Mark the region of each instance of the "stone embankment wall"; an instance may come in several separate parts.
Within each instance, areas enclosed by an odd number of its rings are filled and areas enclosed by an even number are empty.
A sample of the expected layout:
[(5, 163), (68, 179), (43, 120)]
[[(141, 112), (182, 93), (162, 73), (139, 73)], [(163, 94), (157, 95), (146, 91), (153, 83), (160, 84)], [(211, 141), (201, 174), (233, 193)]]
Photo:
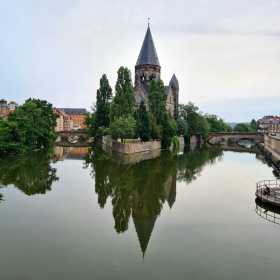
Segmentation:
[(203, 142), (202, 141), (202, 135), (200, 134), (199, 134), (192, 136), (190, 139), (190, 144), (199, 143)]
[(273, 153), (271, 147), (270, 149), (265, 147), (265, 144), (261, 143), (256, 143), (257, 147), (261, 150), (268, 160), (269, 160), (273, 163), (275, 167), (274, 169), (277, 169), (279, 173), (280, 171), (280, 162), (279, 158), (274, 154), (276, 154), (275, 152)]
[(120, 162), (127, 164), (133, 163), (145, 160), (156, 158), (160, 156), (161, 156), (161, 149), (150, 151), (143, 153), (135, 153), (127, 155), (126, 155), (115, 150), (111, 148), (105, 144), (102, 144), (102, 149), (108, 153), (112, 157)]
[(264, 135), (264, 144), (266, 145), (280, 154), (280, 139), (267, 135)]
[[(107, 136), (103, 136), (102, 139), (102, 144), (103, 144), (119, 152), (125, 154), (129, 155), (127, 154), (139, 153), (144, 150), (154, 150), (161, 149), (161, 141), (151, 141), (145, 142), (125, 143), (121, 143), (117, 141), (113, 140), (109, 137)], [(184, 138), (185, 137), (178, 137), (180, 146), (181, 145), (185, 145)], [(173, 147), (173, 143), (172, 142), (171, 148)]]
[(150, 150), (161, 149), (161, 141), (138, 142), (134, 143), (121, 143), (110, 138), (106, 136), (103, 136), (102, 141), (102, 143), (121, 153), (128, 154), (136, 153), (140, 153), (142, 150), (146, 150), (148, 149)]

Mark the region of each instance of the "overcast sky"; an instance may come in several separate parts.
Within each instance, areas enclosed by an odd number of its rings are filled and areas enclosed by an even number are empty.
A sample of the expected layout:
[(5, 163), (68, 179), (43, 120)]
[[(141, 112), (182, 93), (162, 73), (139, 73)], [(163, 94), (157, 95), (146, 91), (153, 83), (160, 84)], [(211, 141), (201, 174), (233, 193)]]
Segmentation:
[(0, 0), (0, 53), (1, 57), (0, 68), (0, 97), (9, 101), (13, 100), (21, 104), (30, 97), (48, 100), (56, 107), (90, 108), (96, 97), (96, 91), (102, 74), (106, 73), (114, 90), (118, 70), (119, 66), (128, 66), (134, 78), (134, 68), (147, 28), (147, 18), (151, 17), (150, 24), (151, 30), (161, 66), (162, 79), (167, 86), (174, 70), (179, 81), (180, 90), (179, 103), (186, 103), (192, 101), (204, 113), (213, 113), (228, 121), (249, 121), (253, 118), (257, 119), (266, 114), (280, 114), (280, 1), (260, 0), (225, 0), (137, 1), (127, 0), (123, 1), (67, 0)]

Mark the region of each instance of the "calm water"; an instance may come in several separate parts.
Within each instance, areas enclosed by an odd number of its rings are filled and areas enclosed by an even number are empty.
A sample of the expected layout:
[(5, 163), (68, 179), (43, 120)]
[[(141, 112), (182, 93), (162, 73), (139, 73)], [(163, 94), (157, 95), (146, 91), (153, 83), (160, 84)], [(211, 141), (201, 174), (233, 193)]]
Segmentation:
[(273, 279), (280, 274), (279, 262), (280, 242), (280, 225), (276, 224), (280, 211), (272, 207), (266, 206), (255, 200), (255, 181), (266, 179), (274, 179), (278, 176), (268, 164), (256, 148), (246, 149), (236, 145), (221, 148), (201, 147), (185, 147), (180, 149), (181, 156), (166, 150), (129, 157), (120, 157), (111, 151), (105, 152), (100, 147), (90, 148), (66, 148), (56, 147), (54, 151), (42, 152), (0, 160), (0, 191), (3, 197), (0, 206), (0, 236), (1, 252), (0, 257), (1, 279), (130, 279)]

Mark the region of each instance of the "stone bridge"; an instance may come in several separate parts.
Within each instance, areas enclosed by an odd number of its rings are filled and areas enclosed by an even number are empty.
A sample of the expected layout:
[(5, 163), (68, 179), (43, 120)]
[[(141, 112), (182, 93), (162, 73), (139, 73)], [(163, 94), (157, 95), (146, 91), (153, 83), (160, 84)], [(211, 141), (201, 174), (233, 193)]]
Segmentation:
[(78, 140), (82, 140), (86, 138), (90, 137), (89, 133), (88, 133), (84, 131), (58, 131), (57, 133), (56, 131), (57, 138), (56, 142), (58, 142), (62, 140), (63, 139), (69, 139), (69, 138)]
[(206, 141), (209, 143), (209, 140), (215, 137), (219, 137), (225, 140), (227, 144), (228, 143), (236, 143), (238, 140), (243, 139), (252, 139), (256, 141), (254, 142), (263, 142), (264, 140), (264, 134), (262, 133), (245, 133), (237, 132), (233, 132), (231, 133), (210, 133), (210, 135)]
[(246, 148), (242, 147), (235, 143), (230, 143), (228, 146), (228, 144), (220, 146), (221, 147), (216, 147), (208, 143), (206, 143), (206, 147), (213, 149), (227, 151), (240, 152), (253, 153), (257, 154), (259, 150), (258, 150), (257, 146), (252, 147), (250, 148)]

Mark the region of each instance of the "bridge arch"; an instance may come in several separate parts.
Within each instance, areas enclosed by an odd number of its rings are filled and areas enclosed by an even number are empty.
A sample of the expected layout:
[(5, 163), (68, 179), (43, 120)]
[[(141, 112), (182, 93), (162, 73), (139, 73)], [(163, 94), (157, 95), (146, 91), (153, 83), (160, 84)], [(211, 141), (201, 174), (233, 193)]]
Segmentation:
[(224, 145), (228, 143), (228, 142), (226, 138), (221, 135), (211, 135), (213, 136), (209, 136), (206, 141), (207, 143), (213, 146), (215, 146), (215, 144), (212, 144), (210, 141), (211, 139), (216, 138), (220, 138), (224, 140), (226, 142), (221, 145)]
[[(238, 138), (235, 142), (237, 145), (243, 148), (248, 149), (255, 147), (256, 143), (256, 139), (253, 137), (244, 136), (239, 138)], [(252, 140), (254, 141), (254, 145), (253, 145), (249, 147), (245, 147), (238, 143), (239, 140), (243, 140), (241, 139), (248, 140)]]

